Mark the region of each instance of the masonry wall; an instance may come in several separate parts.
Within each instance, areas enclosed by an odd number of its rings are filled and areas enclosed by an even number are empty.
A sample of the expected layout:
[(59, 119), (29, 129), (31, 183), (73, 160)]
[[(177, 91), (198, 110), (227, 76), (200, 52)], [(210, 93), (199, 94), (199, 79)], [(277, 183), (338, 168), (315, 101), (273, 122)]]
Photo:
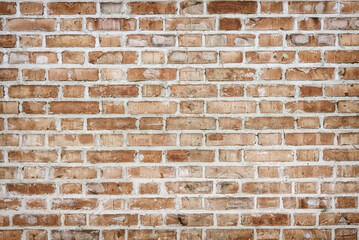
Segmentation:
[(91, 239), (113, 240), (126, 239), (263, 239), (358, 239), (359, 145), (359, 84), (359, 1), (155, 1), (101, 1), (94, 2), (12, 1), (0, 2), (1, 25), (0, 46), (0, 146), (0, 239), (30, 240)]

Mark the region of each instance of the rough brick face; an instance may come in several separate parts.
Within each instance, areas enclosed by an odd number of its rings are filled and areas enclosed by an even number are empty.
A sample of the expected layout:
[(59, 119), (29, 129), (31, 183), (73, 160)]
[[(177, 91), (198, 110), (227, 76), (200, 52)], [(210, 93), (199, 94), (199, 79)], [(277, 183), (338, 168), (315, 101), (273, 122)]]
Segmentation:
[(169, 240), (300, 239), (358, 239), (359, 207), (359, 100), (359, 0), (209, 0), (205, 1), (169, 0), (96, 1), (92, 0), (50, 1), (0, 0), (0, 180), (0, 239), (19, 240), (76, 240), (91, 239), (100, 240), (165, 239)]

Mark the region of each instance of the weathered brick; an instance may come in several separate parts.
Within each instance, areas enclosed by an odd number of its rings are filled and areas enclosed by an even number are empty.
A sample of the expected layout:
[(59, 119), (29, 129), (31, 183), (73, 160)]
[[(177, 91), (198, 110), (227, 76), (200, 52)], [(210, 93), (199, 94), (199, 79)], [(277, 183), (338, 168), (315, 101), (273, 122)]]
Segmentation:
[(292, 151), (290, 150), (264, 150), (260, 151), (256, 150), (245, 150), (244, 153), (244, 159), (245, 161), (254, 162), (281, 162), (292, 161), (294, 160), (294, 156)]
[(266, 213), (264, 214), (255, 214), (257, 215), (251, 214), (243, 214), (242, 217), (242, 225), (249, 226), (283, 226), (290, 225), (290, 216), (289, 214), (275, 213), (269, 214), (271, 213)]
[(112, 151), (88, 151), (87, 154), (87, 160), (91, 163), (104, 163), (133, 162), (135, 157), (135, 151), (131, 150), (116, 150)]
[(245, 81), (249, 81), (254, 80), (255, 71), (254, 69), (242, 68), (207, 68), (206, 71), (206, 79), (209, 81), (238, 81), (240, 80)]
[(255, 139), (255, 135), (253, 134), (230, 133), (229, 133), (214, 133), (210, 134), (207, 134), (206, 139), (207, 145), (212, 146), (222, 146), (241, 145), (254, 145)]
[(177, 9), (175, 3), (176, 2), (148, 2), (142, 3), (144, 2), (132, 2), (127, 4), (130, 9), (130, 14), (144, 15), (155, 14), (172, 14), (176, 13)]
[(167, 153), (166, 158), (168, 162), (213, 162), (215, 157), (214, 151), (206, 150), (168, 150)]
[(76, 2), (72, 3), (62, 2), (52, 2), (47, 4), (48, 12), (49, 15), (72, 15), (83, 14), (87, 15), (92, 14), (96, 14), (96, 6), (95, 2)]
[(95, 37), (94, 37), (90, 35), (48, 35), (50, 36), (46, 36), (46, 46), (49, 47), (67, 47), (65, 48), (72, 47), (94, 47), (95, 45)]
[(41, 18), (14, 18), (10, 19), (7, 19), (6, 23), (7, 27), (8, 30), (13, 31), (40, 31), (51, 32), (55, 31), (55, 19), (53, 18), (49, 18), (45, 19)]
[(214, 2), (209, 2), (207, 6), (207, 9), (208, 13), (213, 14), (229, 14), (233, 13), (242, 14), (252, 14), (256, 12), (257, 6), (257, 2), (252, 1), (242, 2), (236, 2), (220, 1), (216, 1)]

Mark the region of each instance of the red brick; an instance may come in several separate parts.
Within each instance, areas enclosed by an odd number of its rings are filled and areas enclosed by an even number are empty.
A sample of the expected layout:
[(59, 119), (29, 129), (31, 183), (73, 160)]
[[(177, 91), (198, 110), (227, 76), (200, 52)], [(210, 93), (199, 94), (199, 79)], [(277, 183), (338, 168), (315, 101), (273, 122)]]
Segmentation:
[(55, 192), (55, 186), (54, 184), (36, 183), (21, 183), (17, 184), (7, 184), (6, 188), (8, 193), (18, 194), (27, 195), (35, 195), (50, 194)]
[(246, 118), (245, 121), (245, 128), (250, 129), (290, 129), (294, 128), (294, 119), (291, 117), (257, 117), (255, 118)]
[(289, 177), (292, 178), (312, 178), (323, 177), (328, 178), (332, 176), (333, 175), (333, 171), (332, 167), (326, 166), (295, 166), (291, 167), (286, 167), (284, 170), (284, 174)]
[(51, 118), (9, 118), (8, 121), (8, 125), (9, 129), (14, 130), (56, 130), (55, 119)]
[(162, 166), (160, 167), (136, 167), (128, 168), (127, 171), (128, 176), (134, 178), (171, 178), (175, 177), (175, 169), (172, 167), (166, 167)]
[(290, 216), (289, 214), (275, 213), (266, 213), (264, 214), (242, 214), (242, 222), (241, 220), (242, 225), (249, 226), (283, 226), (290, 225)]
[(87, 18), (87, 21), (86, 28), (91, 31), (131, 31), (136, 30), (136, 23), (137, 25), (136, 19), (132, 18)]
[(269, 1), (271, 2), (261, 2), (261, 12), (264, 13), (268, 14), (273, 13), (282, 13), (283, 9), (283, 5), (282, 2), (275, 2)]
[(258, 136), (258, 144), (261, 145), (280, 145), (282, 140), (281, 139), (281, 134), (277, 133), (259, 133)]
[(5, 48), (12, 48), (16, 46), (16, 36), (14, 35), (1, 35), (0, 38), (0, 47)]
[(359, 51), (352, 51), (338, 50), (336, 51), (326, 51), (325, 54), (325, 61), (329, 63), (355, 63), (359, 62)]
[[(225, 181), (223, 182), (219, 182), (217, 185), (216, 193), (223, 194), (225, 194), (238, 193), (239, 189), (239, 184), (236, 182)], [(223, 199), (222, 199), (218, 201), (219, 206), (221, 204), (222, 204)]]
[(89, 63), (94, 64), (132, 64), (136, 63), (137, 59), (137, 55), (136, 52), (131, 51), (123, 52), (117, 51), (105, 52), (99, 51), (95, 51), (93, 52), (89, 52)]
[(20, 3), (20, 12), (25, 15), (43, 15), (44, 11), (44, 7), (42, 3), (36, 2), (23, 2), (25, 3)]
[(285, 107), (288, 112), (293, 113), (299, 113), (303, 112), (308, 113), (319, 113), (334, 112), (335, 108), (335, 104), (333, 102), (329, 101), (297, 101), (295, 102), (289, 102), (285, 104)]
[(347, 96), (351, 97), (359, 96), (359, 84), (353, 84), (349, 85), (338, 85), (326, 86), (325, 89), (325, 95), (328, 96), (333, 96), (342, 97)]
[(176, 74), (177, 70), (172, 68), (156, 68), (152, 69), (142, 68), (132, 68), (127, 70), (127, 77), (128, 81), (144, 81), (157, 80), (166, 81), (175, 80), (176, 78)]
[(189, 98), (201, 98), (216, 97), (217, 95), (217, 89), (215, 85), (201, 85), (198, 84), (194, 85), (173, 85), (168, 88), (171, 92), (170, 96), (172, 97)]
[(288, 7), (289, 13), (300, 14), (323, 14), (336, 13), (336, 5), (334, 2), (310, 1), (303, 1), (299, 2), (293, 1), (288, 2)]
[[(159, 239), (165, 239), (174, 240), (177, 238), (177, 234), (175, 230), (169, 230), (155, 229), (157, 230), (151, 229), (142, 229), (140, 230), (129, 230), (128, 233), (128, 237), (131, 239), (152, 239), (150, 238)], [(119, 236), (118, 234), (115, 236)]]
[(13, 98), (53, 98), (57, 97), (57, 86), (49, 86), (19, 85), (14, 85), (9, 88), (9, 96)]
[(136, 129), (136, 119), (134, 118), (89, 118), (87, 121), (87, 128), (90, 130), (116, 130), (123, 129), (121, 130), (132, 129)]
[(139, 102), (132, 102), (132, 101), (128, 103), (128, 109), (129, 113), (134, 114), (166, 114), (175, 113), (177, 110), (177, 103), (175, 102), (159, 102), (155, 101)]
[(7, 167), (1, 167), (0, 170), (0, 179), (15, 179), (16, 177), (16, 173), (18, 169), (17, 168)]
[(257, 194), (281, 194), (290, 193), (292, 192), (291, 187), (291, 183), (273, 182), (247, 182), (242, 184), (242, 192), (244, 193)]
[(167, 214), (166, 217), (166, 225), (171, 225), (190, 226), (213, 226), (214, 222), (213, 218), (213, 214), (207, 214), (203, 213), (201, 214)]
[(219, 129), (242, 129), (242, 119), (238, 118), (230, 118), (222, 117), (220, 118), (219, 119)]
[(254, 174), (254, 169), (251, 167), (233, 167), (235, 166), (228, 167), (222, 166), (224, 167), (218, 166), (215, 167), (206, 167), (206, 172), (205, 174), (207, 178), (218, 178), (222, 179), (231, 178), (253, 178)]
[(169, 150), (166, 157), (168, 162), (213, 162), (214, 160), (214, 153), (213, 151), (205, 150)]
[(287, 145), (333, 145), (334, 141), (334, 134), (332, 133), (286, 133), (285, 136), (285, 141)]
[(248, 21), (245, 25), (245, 29), (252, 30), (289, 30), (293, 29), (294, 24), (294, 20), (295, 19), (286, 17), (272, 18), (262, 17), (264, 18), (253, 18)]
[(144, 15), (155, 14), (175, 14), (177, 10), (175, 3), (176, 2), (132, 2), (127, 4), (130, 9), (130, 14)]
[(314, 69), (310, 68), (293, 68), (287, 70), (285, 76), (287, 80), (308, 80), (312, 81), (319, 80), (317, 81), (325, 80), (329, 80), (334, 79), (334, 69), (332, 68), (318, 68)]
[(295, 52), (291, 51), (277, 51), (273, 52), (261, 51), (252, 52), (254, 51), (248, 51), (250, 52), (246, 52), (246, 62), (249, 63), (257, 64), (264, 63), (268, 64), (271, 63), (284, 63), (284, 64), (293, 62), (295, 58)]
[(0, 137), (0, 145), (5, 146), (19, 146), (19, 140), (20, 140), (18, 135), (6, 134), (1, 134)]
[(135, 214), (103, 214), (99, 215), (91, 214), (89, 217), (89, 225), (92, 226), (113, 226), (111, 225), (124, 226), (137, 225), (137, 215)]
[(254, 239), (254, 233), (252, 229), (207, 229), (205, 230), (206, 234), (206, 238), (209, 240), (222, 239), (231, 239), (229, 238), (238, 239), (242, 239), (240, 238), (247, 239)]
[(92, 179), (97, 177), (97, 172), (95, 168), (81, 167), (53, 167), (55, 168), (51, 168), (50, 172), (51, 178), (56, 178), (75, 179)]
[(220, 19), (219, 20), (219, 30), (241, 30), (242, 25), (240, 19), (236, 18), (222, 18)]
[(182, 181), (180, 182), (166, 182), (165, 185), (166, 188), (168, 193), (185, 194), (200, 194), (200, 193), (204, 194), (208, 193), (212, 193), (213, 183), (208, 181), (201, 182), (193, 181), (194, 182), (188, 181)]
[(280, 198), (264, 197), (262, 198), (257, 198), (257, 208), (262, 209), (275, 209), (279, 207), (280, 203)]
[(256, 110), (256, 103), (253, 101), (232, 101), (234, 102), (228, 101), (211, 101), (207, 103), (207, 112), (210, 113), (228, 114), (247, 113), (254, 113)]
[(131, 194), (133, 190), (133, 184), (128, 182), (117, 182), (119, 183), (113, 182), (105, 182), (99, 183), (95, 182), (97, 183), (88, 183), (87, 186), (87, 194), (91, 194), (108, 195), (128, 194)]
[(254, 69), (240, 68), (207, 68), (206, 71), (206, 79), (209, 81), (239, 81), (237, 80), (249, 81), (254, 80), (255, 71)]
[(94, 134), (79, 134), (78, 135), (74, 134), (55, 134), (49, 136), (49, 145), (52, 146), (94, 146), (95, 144)]
[(216, 120), (215, 118), (197, 117), (171, 117), (166, 119), (166, 127), (168, 130), (195, 129), (202, 130), (206, 130), (215, 129), (216, 127)]
[(18, 76), (18, 69), (10, 68), (1, 68), (0, 71), (0, 81), (13, 81), (17, 80)]
[(82, 19), (80, 18), (75, 18), (73, 19), (61, 19), (60, 28), (61, 30), (70, 31), (80, 31), (82, 28)]
[(94, 114), (99, 112), (99, 103), (97, 102), (73, 102), (69, 101), (67, 102), (63, 101), (61, 102), (51, 102), (50, 105), (50, 112), (56, 114), (74, 114), (78, 113), (87, 114)]
[(140, 129), (150, 129), (159, 130), (163, 129), (163, 120), (162, 118), (152, 117), (142, 117), (140, 120)]
[(81, 209), (85, 210), (94, 209), (98, 207), (98, 200), (94, 198), (90, 199), (86, 199), (70, 198), (62, 199), (56, 198), (52, 200), (52, 209), (71, 210), (81, 210)]
[(254, 145), (255, 139), (255, 135), (253, 134), (230, 133), (229, 133), (214, 133), (210, 134), (207, 134), (206, 139), (207, 145), (210, 146), (229, 146), (248, 145)]
[(52, 214), (31, 214), (33, 215), (27, 214), (18, 214), (13, 216), (13, 224), (16, 226), (60, 226), (61, 222), (60, 215)]
[(354, 239), (357, 238), (358, 234), (358, 230), (354, 228), (344, 228), (340, 229), (335, 229), (335, 239), (346, 239), (350, 238)]
[(135, 157), (135, 151), (131, 150), (116, 150), (112, 151), (88, 151), (87, 154), (87, 158), (90, 163), (104, 163), (133, 162)]
[(22, 150), (24, 151), (9, 151), (8, 154), (8, 158), (10, 162), (55, 162), (57, 158), (57, 156), (56, 151), (46, 151), (34, 150), (30, 151), (26, 150)]
[(55, 31), (55, 19), (53, 18), (44, 19), (42, 18), (13, 18), (11, 19), (7, 19), (6, 23), (7, 27), (8, 30), (13, 31), (43, 31), (50, 32)]
[(139, 28), (142, 30), (149, 30), (158, 31), (163, 30), (163, 24), (162, 19), (156, 18), (143, 18), (139, 20)]
[(292, 161), (294, 160), (294, 156), (292, 151), (290, 150), (260, 150), (262, 151), (256, 150), (245, 150), (244, 153), (244, 159), (245, 161), (254, 162), (281, 162)]
[(0, 14), (3, 15), (14, 15), (16, 12), (16, 2), (0, 2)]
[(285, 240), (290, 239), (297, 239), (304, 238), (309, 235), (310, 236), (314, 239), (327, 238), (327, 239), (331, 238), (331, 230), (327, 229), (286, 229), (283, 231), (283, 235)]
[(308, 17), (302, 20), (298, 21), (298, 29), (301, 30), (320, 30), (321, 28), (321, 23), (320, 18), (314, 17)]
[(93, 36), (87, 35), (49, 35), (51, 36), (46, 36), (46, 46), (49, 47), (94, 47), (95, 45), (95, 39)]
[(324, 120), (324, 128), (329, 129), (336, 129), (343, 128), (341, 129), (352, 128), (359, 128), (359, 117), (353, 116), (333, 116), (329, 117), (326, 117)]
[(338, 182), (323, 182), (321, 185), (321, 193), (332, 194), (339, 193), (337, 194), (344, 193), (358, 193), (359, 191), (359, 183), (355, 181), (342, 182), (336, 181)]
[(96, 14), (96, 3), (94, 2), (76, 2), (72, 3), (62, 2), (52, 2), (47, 4), (48, 12), (49, 15), (75, 15), (79, 14), (84, 15)]
[(175, 199), (171, 198), (136, 198), (134, 199), (130, 199), (128, 202), (129, 209), (134, 209), (151, 210), (170, 209), (174, 209), (175, 205)]
[(233, 13), (242, 14), (252, 14), (256, 13), (257, 7), (257, 3), (253, 1), (240, 2), (222, 1), (216, 1), (214, 2), (209, 2), (207, 5), (207, 12), (211, 14), (235, 14)]
[(358, 201), (356, 197), (336, 197), (335, 200), (335, 204), (336, 208), (357, 208), (358, 205)]
[(281, 46), (283, 45), (282, 41), (282, 37), (281, 35), (263, 34), (259, 36), (259, 45), (262, 46)]
[(254, 203), (253, 198), (241, 197), (237, 197), (239, 198), (206, 198), (205, 201), (205, 205), (206, 209), (211, 210), (230, 210), (249, 209), (253, 209), (254, 205)]
[(30, 47), (38, 47), (42, 46), (42, 37), (39, 35), (22, 35), (20, 38), (20, 46), (25, 47), (23, 46)]
[(357, 224), (359, 220), (359, 216), (358, 213), (353, 213), (350, 212), (346, 213), (321, 213), (319, 217), (319, 225), (336, 225)]
[(99, 79), (98, 76), (99, 72), (98, 69), (82, 68), (59, 68), (55, 69), (49, 69), (49, 80), (52, 81), (95, 81)]
[[(320, 62), (321, 60), (321, 52), (317, 50), (307, 51), (303, 50), (305, 51), (299, 51), (298, 55), (300, 63), (301, 62), (309, 63)], [(325, 78), (324, 80), (326, 80)]]
[(325, 149), (323, 152), (323, 160), (328, 161), (358, 161), (357, 155), (358, 157), (359, 151), (356, 149)]
[(338, 101), (338, 112), (345, 113), (354, 113), (359, 111), (359, 103), (355, 101), (348, 101), (342, 100), (344, 101)]
[(174, 134), (128, 134), (128, 142), (129, 146), (175, 146), (176, 144), (176, 135)]

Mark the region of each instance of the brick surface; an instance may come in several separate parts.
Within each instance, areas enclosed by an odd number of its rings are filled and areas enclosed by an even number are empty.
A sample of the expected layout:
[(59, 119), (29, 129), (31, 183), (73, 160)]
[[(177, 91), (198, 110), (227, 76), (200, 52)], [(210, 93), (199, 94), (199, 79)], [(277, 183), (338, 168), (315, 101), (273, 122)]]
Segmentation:
[(256, 239), (358, 239), (359, 207), (359, 100), (359, 0), (353, 0), (217, 0), (195, 1), (178, 0), (78, 1), (26, 1), (2, 0), (0, 4), (0, 161), (0, 239), (45, 240), (85, 239), (106, 240), (155, 239), (179, 240)]

